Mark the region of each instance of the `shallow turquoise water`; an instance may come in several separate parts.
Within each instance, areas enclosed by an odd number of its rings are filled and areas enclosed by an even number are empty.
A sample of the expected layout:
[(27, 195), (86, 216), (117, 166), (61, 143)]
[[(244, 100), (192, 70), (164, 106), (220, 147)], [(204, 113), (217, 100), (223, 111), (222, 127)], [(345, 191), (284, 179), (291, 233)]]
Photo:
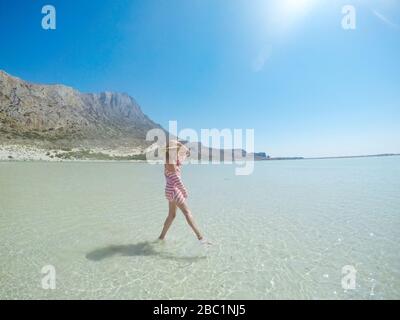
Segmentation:
[[(180, 213), (177, 217), (164, 244), (155, 243), (166, 215), (167, 205), (163, 193), (164, 183), (161, 166), (126, 163), (78, 163), (0, 162), (0, 298), (7, 299), (19, 298), (28, 299), (48, 298), (155, 299), (183, 298), (192, 299), (400, 299), (400, 157), (338, 159), (258, 162), (251, 176), (235, 176), (233, 165), (191, 165), (183, 167), (183, 178), (190, 192), (189, 204), (201, 229), (215, 245), (206, 250), (199, 245)], [(356, 268), (356, 289), (342, 289), (342, 268), (345, 264)], [(53, 265), (56, 272), (55, 290), (42, 288), (42, 266)]]

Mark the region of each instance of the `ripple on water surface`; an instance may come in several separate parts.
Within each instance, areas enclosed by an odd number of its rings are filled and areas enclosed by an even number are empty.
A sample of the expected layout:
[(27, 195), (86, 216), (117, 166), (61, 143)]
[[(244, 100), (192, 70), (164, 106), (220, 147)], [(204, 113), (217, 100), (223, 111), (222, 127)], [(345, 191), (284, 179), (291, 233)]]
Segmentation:
[[(190, 193), (189, 203), (198, 224), (214, 244), (207, 249), (199, 245), (179, 212), (165, 242), (155, 242), (167, 213), (167, 204), (163, 195), (164, 181), (161, 167), (142, 164), (118, 163), (76, 163), (0, 162), (0, 179), (2, 187), (0, 195), (0, 248), (2, 255), (0, 262), (0, 299), (22, 298), (33, 299), (45, 298), (60, 299), (93, 298), (168, 299), (172, 298), (197, 299), (223, 298), (228, 299), (400, 299), (400, 198), (400, 157), (385, 158), (285, 161), (256, 163), (255, 172), (249, 176), (235, 176), (233, 166), (184, 166), (183, 177)], [(56, 290), (43, 290), (41, 268), (52, 264), (56, 270)], [(356, 290), (342, 289), (342, 267), (351, 264), (356, 270)]]

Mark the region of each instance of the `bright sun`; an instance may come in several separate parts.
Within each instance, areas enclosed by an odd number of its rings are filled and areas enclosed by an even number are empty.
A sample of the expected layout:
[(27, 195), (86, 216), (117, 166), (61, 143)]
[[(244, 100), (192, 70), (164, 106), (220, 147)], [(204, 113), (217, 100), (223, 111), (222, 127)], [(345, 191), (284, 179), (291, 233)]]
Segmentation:
[(315, 0), (281, 0), (274, 2), (274, 7), (272, 11), (275, 13), (275, 27), (278, 29), (276, 30), (287, 31), (298, 21), (303, 19), (309, 12), (315, 3)]
[(273, 36), (280, 37), (294, 29), (295, 25), (301, 22), (311, 11), (317, 4), (317, 0), (285, 0), (265, 1), (259, 0), (265, 4), (264, 10), (260, 10), (265, 23), (267, 32)]
[(295, 15), (301, 15), (307, 12), (310, 8), (314, 1), (315, 0), (281, 0), (282, 9), (286, 14), (290, 16)]

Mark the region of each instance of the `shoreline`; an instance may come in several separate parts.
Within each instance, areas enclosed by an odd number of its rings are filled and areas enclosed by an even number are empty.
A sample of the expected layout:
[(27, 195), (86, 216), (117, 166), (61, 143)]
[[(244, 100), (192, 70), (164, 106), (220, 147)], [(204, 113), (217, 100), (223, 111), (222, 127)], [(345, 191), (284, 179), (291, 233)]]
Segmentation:
[[(46, 149), (38, 147), (26, 145), (14, 145), (0, 145), (0, 162), (103, 162), (149, 163), (148, 162), (142, 148), (116, 149), (97, 148), (82, 148)], [(316, 157), (279, 157), (262, 160), (254, 160), (257, 162), (280, 161), (318, 160), (339, 159), (364, 158), (379, 157), (384, 158), (389, 157), (400, 156), (398, 153), (387, 153), (383, 154), (344, 156)]]

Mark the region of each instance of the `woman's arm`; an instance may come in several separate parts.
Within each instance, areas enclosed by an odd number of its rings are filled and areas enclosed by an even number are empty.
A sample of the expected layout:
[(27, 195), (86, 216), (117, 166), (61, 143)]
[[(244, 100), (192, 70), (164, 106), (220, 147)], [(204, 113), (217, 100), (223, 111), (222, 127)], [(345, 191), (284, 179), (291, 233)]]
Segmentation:
[(190, 150), (183, 144), (179, 142), (178, 144), (179, 146), (178, 156), (180, 159), (180, 161), (184, 161), (186, 158), (190, 156)]

